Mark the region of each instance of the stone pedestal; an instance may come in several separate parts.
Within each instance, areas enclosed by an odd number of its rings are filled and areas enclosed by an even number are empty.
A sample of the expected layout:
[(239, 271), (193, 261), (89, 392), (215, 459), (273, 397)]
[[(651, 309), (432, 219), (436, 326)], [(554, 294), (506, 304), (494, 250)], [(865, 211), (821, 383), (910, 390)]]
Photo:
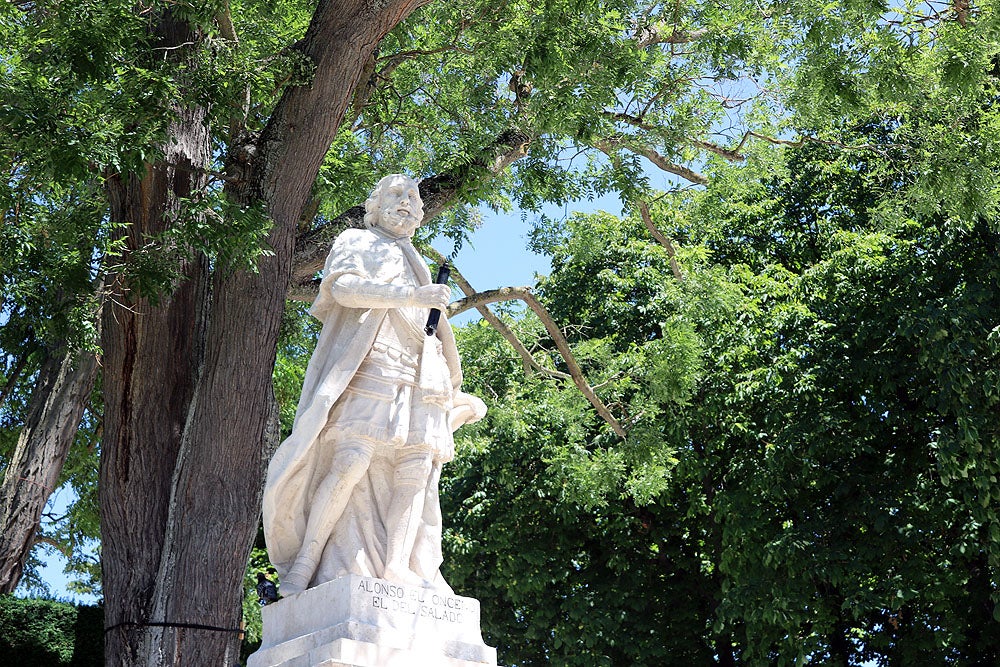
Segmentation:
[(261, 648), (248, 658), (248, 667), (471, 667), (496, 666), (496, 650), (483, 644), (480, 626), (479, 600), (446, 594), (429, 589), (394, 584), (381, 579), (350, 575), (321, 585), (262, 608), (263, 639)]

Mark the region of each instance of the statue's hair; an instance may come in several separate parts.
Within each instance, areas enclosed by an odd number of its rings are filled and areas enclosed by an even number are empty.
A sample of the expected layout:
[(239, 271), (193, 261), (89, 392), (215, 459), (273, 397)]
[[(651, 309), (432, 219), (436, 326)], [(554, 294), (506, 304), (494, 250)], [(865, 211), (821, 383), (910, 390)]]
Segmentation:
[(379, 180), (372, 192), (365, 202), (365, 208), (364, 223), (365, 227), (371, 228), (377, 225), (379, 213), (379, 200), (383, 189), (392, 179), (398, 176), (406, 176), (403, 174), (390, 174)]

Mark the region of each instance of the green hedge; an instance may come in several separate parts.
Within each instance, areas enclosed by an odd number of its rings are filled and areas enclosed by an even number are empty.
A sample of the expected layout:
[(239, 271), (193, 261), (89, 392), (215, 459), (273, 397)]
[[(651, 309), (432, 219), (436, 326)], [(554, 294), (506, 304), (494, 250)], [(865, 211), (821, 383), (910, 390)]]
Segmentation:
[(70, 603), (39, 599), (23, 599), (4, 594), (0, 599), (0, 664), (22, 667), (100, 667), (103, 663), (103, 608), (91, 606), (76, 606)]

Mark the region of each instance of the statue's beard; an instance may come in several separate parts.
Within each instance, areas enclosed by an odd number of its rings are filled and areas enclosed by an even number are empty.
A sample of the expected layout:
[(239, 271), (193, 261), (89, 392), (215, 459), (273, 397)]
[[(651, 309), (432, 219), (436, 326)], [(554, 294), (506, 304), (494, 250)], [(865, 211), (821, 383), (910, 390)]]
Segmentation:
[(418, 217), (412, 214), (404, 215), (394, 212), (384, 213), (379, 224), (383, 229), (391, 234), (398, 236), (410, 236), (419, 226), (420, 221)]

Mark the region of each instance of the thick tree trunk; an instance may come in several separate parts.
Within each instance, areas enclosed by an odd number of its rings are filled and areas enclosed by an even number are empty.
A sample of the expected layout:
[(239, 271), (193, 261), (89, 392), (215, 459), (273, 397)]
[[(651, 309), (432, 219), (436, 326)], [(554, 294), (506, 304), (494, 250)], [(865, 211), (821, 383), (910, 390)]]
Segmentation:
[[(329, 147), (364, 64), (383, 35), (420, 3), (401, 0), (375, 3), (320, 1), (306, 37), (296, 46), (317, 66), (312, 84), (287, 90), (247, 161), (230, 161), (228, 196), (238, 204), (264, 204), (274, 224), (268, 242), (274, 254), (260, 261), (257, 273), (211, 269), (204, 260), (183, 266), (185, 281), (156, 304), (135, 297), (121, 285), (105, 314), (105, 430), (100, 477), (106, 624), (106, 661), (107, 665), (232, 665), (237, 659), (243, 572), (258, 523), (264, 470), (276, 440), (276, 416), (271, 381), (276, 345), (291, 268), (294, 232), (323, 158)], [(129, 223), (129, 249), (139, 248), (144, 234), (157, 232), (168, 226), (178, 198), (201, 187), (211, 145), (202, 110), (185, 109), (172, 126), (162, 161), (149, 166), (145, 176), (117, 179), (110, 184), (113, 219)], [(191, 39), (175, 26), (166, 35), (179, 45)]]
[(35, 540), (44, 506), (55, 488), (93, 387), (97, 369), (96, 357), (91, 351), (63, 349), (50, 355), (42, 365), (29, 404), (27, 418), (0, 488), (0, 593), (11, 593), (20, 581), (24, 564)]
[[(145, 664), (143, 656), (153, 633), (146, 623), (175, 620), (153, 616), (153, 597), (158, 584), (172, 498), (172, 485), (188, 414), (192, 408), (204, 344), (207, 261), (201, 260), (181, 267), (186, 278), (173, 292), (154, 303), (137, 296), (125, 285), (117, 283), (105, 308), (103, 326), (105, 423), (99, 480), (102, 539), (102, 564), (107, 632), (105, 646), (108, 665)], [(127, 243), (130, 252), (143, 246), (149, 235), (163, 231), (180, 204), (177, 200), (204, 185), (197, 169), (208, 164), (208, 132), (201, 112), (188, 110), (171, 127), (171, 142), (163, 163), (149, 166), (144, 177), (129, 176), (109, 181), (112, 220), (129, 223)], [(196, 623), (203, 619), (178, 619)]]

